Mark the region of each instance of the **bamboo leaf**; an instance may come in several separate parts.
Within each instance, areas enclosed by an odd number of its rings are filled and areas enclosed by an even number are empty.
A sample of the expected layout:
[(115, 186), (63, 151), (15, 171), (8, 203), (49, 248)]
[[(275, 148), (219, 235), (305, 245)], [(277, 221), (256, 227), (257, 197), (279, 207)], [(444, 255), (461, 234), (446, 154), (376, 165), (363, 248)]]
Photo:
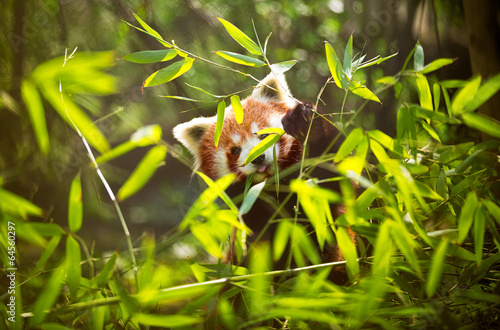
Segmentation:
[(29, 319), (29, 326), (35, 326), (41, 323), (46, 317), (48, 312), (54, 304), (60, 294), (63, 283), (65, 272), (64, 268), (58, 268), (53, 272), (48, 281), (44, 285), (33, 306), (33, 317)]
[(249, 56), (227, 51), (217, 51), (216, 54), (225, 59), (231, 62), (247, 66), (254, 67), (261, 67), (266, 65), (266, 63), (262, 61)]
[(447, 240), (442, 240), (440, 244), (435, 251), (432, 257), (431, 267), (429, 271), (425, 285), (425, 291), (428, 297), (432, 297), (436, 291), (438, 287), (442, 277), (444, 268), (444, 263), (446, 255), (448, 243)]
[(37, 206), (24, 198), (13, 193), (9, 191), (5, 190), (0, 187), (0, 209), (13, 214), (18, 214), (25, 219), (27, 215), (31, 215), (41, 217), (44, 215), (42, 209)]
[(414, 69), (415, 71), (419, 71), (423, 70), (424, 66), (424, 52), (423, 48), (420, 44), (418, 42), (415, 48), (414, 59)]
[(381, 102), (377, 96), (370, 90), (365, 86), (355, 81), (351, 81), (350, 85), (349, 83), (349, 88), (353, 94), (357, 95), (365, 99), (381, 103)]
[(23, 100), (26, 105), (31, 123), (33, 128), (38, 145), (43, 154), (48, 154), (50, 147), (50, 143), (47, 128), (44, 110), (41, 98), (39, 93), (35, 85), (31, 81), (27, 80), (23, 80), (21, 87), (21, 95)]
[(461, 117), (465, 124), (470, 127), (476, 129), (493, 137), (500, 139), (500, 122), (492, 118), (482, 114), (474, 112), (468, 113), (463, 113)]
[(464, 111), (468, 112), (473, 111), (479, 108), (483, 104), (487, 101), (500, 90), (500, 74), (497, 75), (490, 79), (482, 85), (474, 96), (471, 101), (465, 104)]
[(422, 74), (425, 74), (430, 73), (439, 69), (445, 66), (452, 64), (454, 61), (454, 59), (446, 58), (441, 58), (433, 61), (421, 69), (416, 71)]
[(232, 38), (236, 41), (243, 47), (251, 53), (255, 55), (262, 55), (262, 52), (257, 44), (250, 38), (238, 28), (231, 23), (221, 18), (218, 18)]
[(230, 97), (232, 107), (235, 117), (235, 118), (238, 124), (242, 124), (244, 115), (242, 106), (238, 95), (234, 95)]
[(352, 241), (350, 236), (346, 228), (342, 227), (338, 227), (335, 231), (336, 238), (339, 246), (346, 261), (346, 266), (349, 278), (351, 280), (356, 277), (359, 273), (360, 269), (359, 268), (359, 264), (357, 260), (358, 257), (355, 245)]
[(394, 53), (394, 54), (384, 57), (378, 56), (358, 66), (357, 61), (354, 61), (353, 63), (353, 67), (359, 69), (365, 68), (368, 67), (375, 65), (377, 65), (398, 55), (398, 53)]
[(185, 59), (174, 63), (167, 67), (159, 70), (154, 73), (147, 78), (143, 83), (143, 87), (150, 87), (155, 86), (166, 83), (173, 80), (177, 78), (185, 73), (190, 70), (193, 64), (194, 60), (193, 58), (185, 58)]
[(216, 125), (214, 133), (214, 143), (216, 148), (217, 148), (220, 138), (222, 131), (225, 115), (225, 111), (226, 105), (224, 100), (223, 100), (219, 102), (217, 109), (217, 118)]
[(79, 231), (82, 225), (83, 215), (82, 195), (81, 178), (79, 172), (76, 177), (73, 179), (70, 190), (69, 197), (68, 214), (68, 218), (69, 228), (71, 232), (75, 233)]
[(348, 81), (346, 76), (342, 69), (342, 67), (339, 59), (333, 48), (329, 43), (325, 43), (325, 47), (327, 60), (328, 65), (334, 81), (339, 88), (346, 90), (348, 87)]
[(275, 144), (279, 140), (281, 136), (277, 134), (271, 134), (265, 138), (252, 148), (244, 162), (244, 166), (250, 163), (256, 158), (269, 148)]
[(470, 80), (467, 84), (456, 93), (452, 101), (451, 106), (452, 114), (457, 116), (465, 112), (465, 108), (474, 98), (477, 93), (479, 86), (481, 82), (481, 76), (476, 76)]
[(273, 260), (278, 261), (282, 256), (284, 252), (288, 242), (289, 238), (289, 234), (293, 228), (290, 225), (288, 221), (284, 220), (279, 223), (275, 232), (273, 241)]
[(164, 146), (155, 146), (146, 154), (130, 176), (120, 189), (117, 195), (119, 200), (123, 200), (133, 195), (142, 188), (153, 175), (157, 168), (161, 165), (165, 158), (167, 153), (167, 148)]
[(353, 46), (353, 39), (352, 35), (351, 35), (346, 45), (344, 54), (343, 69), (344, 72), (350, 80), (352, 77), (352, 66)]
[(49, 242), (45, 247), (33, 271), (33, 274), (37, 274), (43, 267), (49, 259), (50, 257), (54, 252), (58, 245), (60, 241), (62, 236), (60, 235), (55, 235), (57, 236), (53, 236)]
[(94, 281), (97, 287), (104, 287), (109, 281), (113, 275), (114, 269), (115, 271), (116, 262), (118, 254), (115, 251), (108, 260), (103, 267), (101, 271), (94, 279)]
[(123, 59), (130, 62), (142, 64), (162, 62), (170, 60), (177, 56), (177, 51), (174, 49), (168, 49), (166, 50), (154, 50), (137, 52), (129, 54), (124, 56)]
[(478, 207), (478, 201), (476, 193), (472, 190), (467, 196), (464, 203), (462, 208), (461, 213), (458, 219), (458, 242), (461, 243), (465, 240), (469, 232), (475, 217), (475, 214)]
[(296, 60), (289, 60), (291, 61), (286, 61), (273, 64), (270, 67), (272, 72), (274, 72), (274, 74), (282, 74), (290, 70), (298, 61)]
[(484, 243), (485, 229), (486, 215), (482, 207), (478, 207), (475, 213), (474, 218), (474, 249), (476, 258), (476, 262), (478, 266), (482, 263), (483, 250)]
[(68, 236), (66, 243), (66, 270), (69, 289), (70, 289), (71, 298), (73, 301), (76, 297), (77, 292), (79, 288), (82, 276), (82, 271), (80, 263), (81, 261), (81, 256), (80, 245), (72, 236)]
[(133, 15), (139, 23), (147, 32), (153, 36), (163, 45), (168, 48), (172, 47), (173, 46), (169, 44), (161, 40), (163, 40), (163, 39), (159, 33), (153, 29), (146, 23), (137, 15), (134, 12)]
[[(104, 329), (105, 318), (107, 313), (109, 313), (109, 306), (105, 305), (101, 305), (103, 306), (96, 306), (91, 309), (91, 327), (94, 329)], [(99, 300), (104, 298), (101, 292), (97, 292), (94, 298), (95, 300)]]
[(340, 147), (334, 159), (335, 162), (339, 162), (350, 154), (362, 140), (364, 136), (363, 130), (360, 128), (354, 128), (349, 134)]
[(438, 176), (436, 184), (436, 191), (440, 196), (446, 200), (449, 198), (449, 190), (446, 178), (446, 174), (445, 174), (444, 170), (441, 169)]
[(417, 90), (419, 95), (420, 105), (423, 109), (429, 110), (432, 111), (433, 109), (433, 104), (432, 97), (430, 89), (427, 78), (423, 75), (417, 72), (416, 76)]
[(180, 327), (185, 327), (192, 326), (197, 323), (201, 321), (201, 319), (193, 316), (181, 315), (165, 315), (153, 314), (137, 313), (133, 315), (132, 320), (136, 322), (145, 326), (159, 327), (163, 328)]
[(483, 203), (486, 207), (489, 213), (494, 217), (498, 224), (499, 223), (500, 225), (500, 207), (488, 199), (483, 199), (482, 201)]
[(239, 212), (242, 216), (243, 215), (249, 212), (260, 194), (265, 185), (266, 181), (264, 181), (258, 184), (257, 184), (250, 188), (243, 201), (240, 208)]

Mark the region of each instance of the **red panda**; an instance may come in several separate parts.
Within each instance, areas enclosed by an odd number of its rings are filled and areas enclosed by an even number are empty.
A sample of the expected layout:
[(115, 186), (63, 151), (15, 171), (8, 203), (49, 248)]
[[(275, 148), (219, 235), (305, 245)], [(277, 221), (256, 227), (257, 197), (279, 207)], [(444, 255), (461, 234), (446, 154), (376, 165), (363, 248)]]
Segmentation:
[[(250, 163), (244, 166), (244, 162), (252, 148), (260, 142), (266, 135), (257, 135), (256, 132), (266, 128), (282, 128), (286, 132), (277, 143), (277, 163), (280, 170), (284, 169), (297, 162), (301, 159), (303, 150), (302, 142), (305, 137), (313, 114), (312, 105), (298, 102), (291, 95), (283, 75), (271, 73), (257, 85), (252, 94), (241, 102), (244, 114), (242, 123), (238, 124), (231, 106), (226, 109), (222, 132), (217, 149), (214, 144), (214, 135), (217, 117), (197, 117), (188, 122), (180, 124), (174, 128), (173, 133), (175, 138), (185, 146), (194, 157), (195, 161), (195, 168), (200, 170), (214, 180), (230, 173), (235, 173), (240, 181), (244, 181), (252, 173), (254, 182), (259, 182), (274, 174), (273, 157), (273, 151), (271, 147)], [(317, 117), (315, 126), (311, 131), (312, 140), (319, 140), (325, 150), (335, 133), (332, 125)], [(314, 150), (310, 150), (316, 154), (321, 153)], [(311, 141), (313, 146), (315, 141)]]
[[(177, 125), (173, 130), (174, 137), (185, 146), (194, 157), (195, 169), (201, 171), (214, 180), (230, 173), (235, 173), (239, 181), (244, 181), (249, 175), (253, 174), (253, 182), (259, 182), (274, 174), (273, 148), (269, 148), (261, 155), (245, 166), (244, 162), (252, 148), (260, 142), (263, 136), (255, 133), (266, 128), (281, 128), (286, 132), (277, 143), (277, 163), (280, 171), (300, 161), (303, 153), (303, 143), (314, 115), (312, 109), (316, 110), (312, 104), (297, 101), (292, 96), (285, 80), (284, 75), (271, 73), (259, 83), (250, 95), (241, 102), (244, 114), (242, 123), (238, 124), (231, 106), (226, 108), (222, 132), (217, 148), (214, 143), (214, 137), (217, 117), (203, 117), (195, 118), (188, 122)], [(308, 139), (309, 156), (320, 156), (334, 139), (338, 132), (333, 125), (320, 117), (316, 117), (313, 122)], [(245, 215), (245, 222), (254, 232), (262, 228), (262, 221), (267, 219), (261, 210)], [(337, 246), (330, 247), (329, 255), (324, 262), (343, 260), (342, 254)], [(337, 206), (332, 210), (334, 216), (339, 216), (343, 211), (343, 206)], [(345, 272), (339, 275), (336, 268), (337, 283), (345, 282)], [(235, 259), (226, 256), (227, 261)], [(353, 243), (355, 238), (352, 232)]]

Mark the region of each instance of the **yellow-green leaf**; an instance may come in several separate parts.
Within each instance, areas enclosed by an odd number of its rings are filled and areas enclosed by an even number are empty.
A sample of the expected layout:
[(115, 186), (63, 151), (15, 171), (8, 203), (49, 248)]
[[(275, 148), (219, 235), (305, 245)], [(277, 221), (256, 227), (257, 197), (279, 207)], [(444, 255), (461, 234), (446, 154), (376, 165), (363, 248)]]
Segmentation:
[(221, 18), (218, 18), (232, 38), (236, 41), (243, 47), (251, 53), (255, 55), (262, 55), (262, 51), (261, 51), (259, 46), (250, 38), (238, 28), (231, 23)]
[(435, 251), (432, 257), (431, 267), (425, 284), (425, 291), (428, 297), (432, 297), (436, 291), (439, 285), (439, 283), (443, 274), (444, 267), (444, 263), (446, 255), (448, 244), (447, 240), (442, 240), (440, 244)]
[(153, 175), (157, 168), (161, 165), (165, 158), (167, 153), (167, 147), (160, 145), (152, 148), (144, 157), (130, 176), (124, 184), (120, 189), (117, 195), (118, 199), (123, 200), (131, 196), (141, 189)]
[(456, 116), (463, 113), (465, 111), (465, 107), (475, 98), (481, 82), (481, 76), (477, 76), (472, 79), (462, 88), (456, 93), (452, 101), (451, 106), (452, 113)]
[(246, 165), (250, 163), (256, 158), (260, 155), (266, 150), (275, 144), (280, 139), (280, 135), (275, 134), (271, 134), (265, 138), (252, 148), (247, 157), (245, 160), (244, 165)]
[(24, 218), (28, 215), (32, 215), (42, 217), (43, 213), (42, 209), (37, 206), (24, 198), (4, 189), (0, 188), (0, 209), (9, 213), (19, 215)]
[(225, 59), (234, 63), (240, 64), (253, 67), (261, 67), (266, 65), (266, 63), (262, 61), (249, 56), (227, 51), (217, 51), (216, 54)]
[(342, 66), (338, 57), (334, 49), (329, 43), (325, 43), (325, 46), (327, 61), (330, 71), (335, 82), (338, 87), (346, 90), (348, 86), (347, 78), (345, 74), (342, 69)]
[(132, 53), (124, 56), (123, 59), (130, 62), (143, 64), (148, 63), (154, 63), (166, 61), (173, 59), (177, 55), (177, 51), (173, 49), (168, 49), (166, 50), (158, 50), (144, 51)]
[(216, 149), (218, 145), (218, 144), (222, 131), (224, 121), (226, 105), (224, 100), (223, 100), (218, 104), (217, 113), (217, 118), (215, 130), (214, 135), (214, 142)]
[(466, 125), (472, 128), (476, 129), (489, 135), (496, 138), (500, 138), (500, 122), (492, 118), (482, 114), (475, 112), (468, 112), (462, 114), (462, 119)]
[(29, 319), (30, 326), (34, 326), (40, 324), (46, 317), (48, 312), (54, 304), (58, 297), (61, 291), (65, 274), (65, 270), (62, 267), (55, 270), (50, 277), (43, 287), (40, 294), (39, 293), (32, 309), (33, 313), (33, 317)]
[(72, 236), (68, 236), (66, 243), (66, 270), (69, 289), (70, 289), (71, 299), (75, 300), (78, 289), (80, 285), (82, 275), (82, 271), (80, 263), (81, 261), (81, 253), (79, 244)]
[(433, 102), (431, 93), (429, 85), (427, 78), (423, 75), (419, 73), (416, 74), (416, 79), (417, 89), (419, 96), (420, 104), (422, 108), (428, 110), (432, 111), (433, 109)]
[(167, 67), (159, 70), (152, 74), (144, 81), (143, 86), (148, 87), (156, 86), (173, 80), (190, 70), (193, 64), (194, 60), (193, 58), (185, 58), (185, 59), (174, 63)]
[(238, 124), (242, 124), (244, 115), (242, 106), (238, 95), (234, 95), (230, 97), (232, 107), (235, 117), (235, 118)]
[(365, 86), (355, 81), (351, 81), (350, 85), (349, 83), (349, 88), (353, 94), (357, 95), (365, 99), (381, 103), (381, 102), (377, 96)]
[(171, 45), (161, 40), (163, 40), (163, 39), (159, 33), (153, 29), (146, 23), (137, 15), (134, 12), (133, 15), (142, 27), (150, 34), (156, 38), (157, 38), (158, 41), (166, 47), (168, 48), (172, 47)]
[(69, 197), (68, 214), (68, 218), (69, 228), (71, 232), (75, 233), (79, 231), (82, 225), (83, 215), (82, 195), (81, 178), (79, 172), (76, 177), (73, 179), (70, 190)]
[(50, 143), (46, 123), (43, 105), (40, 95), (35, 85), (31, 81), (27, 80), (23, 80), (21, 87), (21, 95), (25, 104), (27, 108), (28, 112), (38, 145), (41, 151), (45, 154), (47, 154), (50, 148)]

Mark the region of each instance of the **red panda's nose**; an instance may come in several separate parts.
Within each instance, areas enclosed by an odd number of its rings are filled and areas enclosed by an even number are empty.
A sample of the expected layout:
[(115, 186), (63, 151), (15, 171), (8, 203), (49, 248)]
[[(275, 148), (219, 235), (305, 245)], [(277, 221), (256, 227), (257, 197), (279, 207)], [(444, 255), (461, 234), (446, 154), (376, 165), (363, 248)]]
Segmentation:
[(266, 155), (262, 154), (261, 155), (254, 159), (251, 163), (255, 165), (262, 165), (265, 160), (265, 156)]

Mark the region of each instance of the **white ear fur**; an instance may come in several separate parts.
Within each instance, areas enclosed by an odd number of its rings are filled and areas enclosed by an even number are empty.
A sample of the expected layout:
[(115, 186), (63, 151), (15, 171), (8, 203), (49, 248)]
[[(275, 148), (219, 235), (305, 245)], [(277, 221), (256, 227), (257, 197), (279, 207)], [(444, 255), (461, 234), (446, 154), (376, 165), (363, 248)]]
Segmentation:
[(188, 122), (182, 123), (174, 127), (173, 132), (174, 137), (186, 147), (193, 156), (198, 157), (198, 152), (200, 145), (201, 140), (203, 136), (207, 131), (210, 127), (216, 123), (216, 117), (199, 117), (195, 118)]
[(293, 98), (290, 92), (284, 76), (283, 74), (275, 74), (271, 72), (259, 83), (252, 93), (252, 98), (258, 101), (263, 102), (286, 102), (290, 108), (294, 107), (297, 103)]

